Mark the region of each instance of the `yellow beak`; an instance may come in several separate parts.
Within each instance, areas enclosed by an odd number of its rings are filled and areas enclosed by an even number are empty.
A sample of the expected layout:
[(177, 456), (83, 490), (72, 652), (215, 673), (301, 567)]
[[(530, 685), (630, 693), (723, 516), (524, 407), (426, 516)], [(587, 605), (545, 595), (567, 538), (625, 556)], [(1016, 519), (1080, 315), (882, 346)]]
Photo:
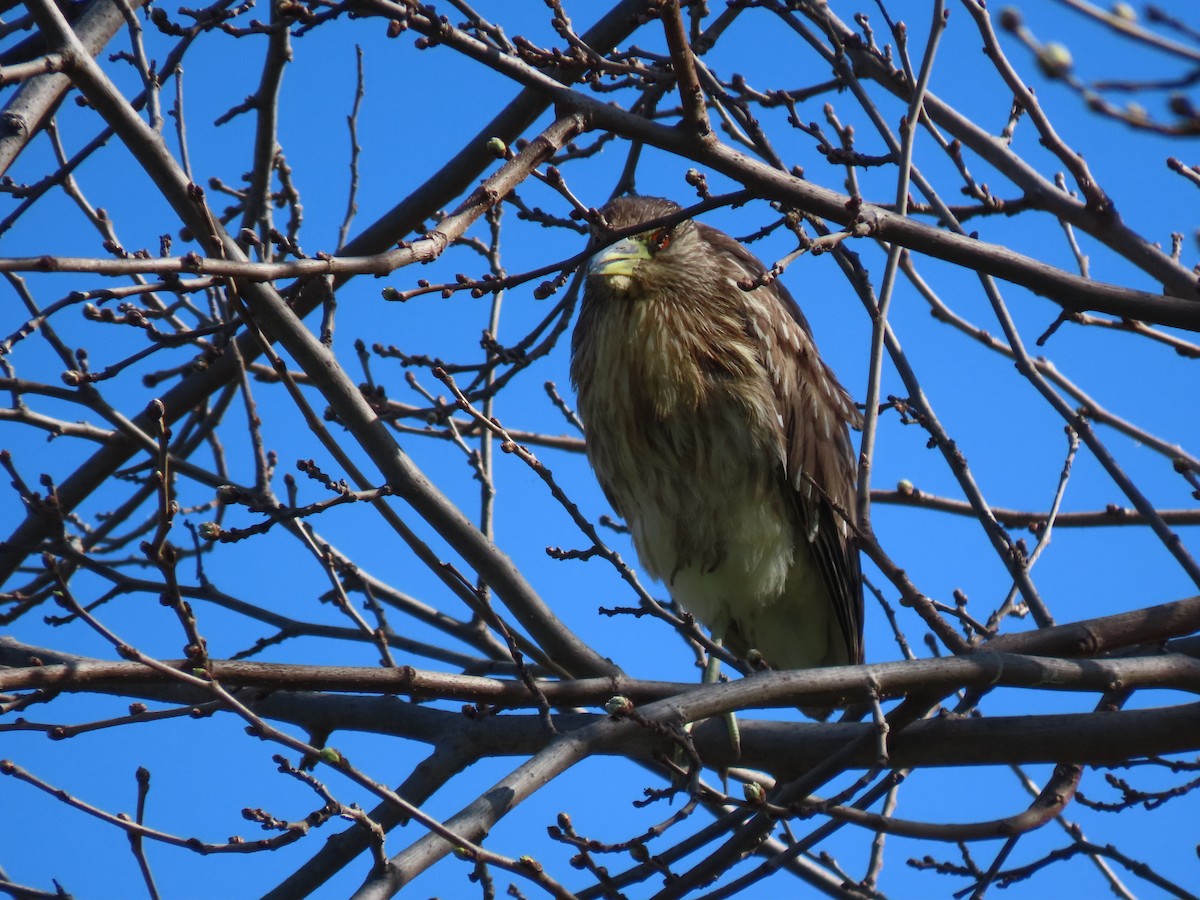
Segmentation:
[(590, 260), (587, 267), (587, 276), (633, 276), (640, 262), (650, 258), (650, 253), (646, 243), (635, 238), (626, 238), (596, 253)]

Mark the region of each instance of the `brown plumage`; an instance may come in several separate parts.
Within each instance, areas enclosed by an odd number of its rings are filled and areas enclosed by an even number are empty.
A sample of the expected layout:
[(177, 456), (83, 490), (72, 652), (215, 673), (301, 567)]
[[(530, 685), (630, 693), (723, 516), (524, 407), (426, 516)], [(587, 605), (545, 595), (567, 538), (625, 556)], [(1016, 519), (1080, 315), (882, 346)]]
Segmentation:
[[(608, 499), (628, 524), (643, 568), (667, 585), (674, 600), (742, 656), (754, 648), (775, 668), (861, 663), (863, 606), (858, 553), (852, 532), (825, 496), (852, 515), (855, 507), (855, 459), (847, 428), (860, 422), (858, 410), (819, 356), (801, 309), (778, 280), (746, 292), (737, 285), (763, 276), (764, 266), (738, 242), (707, 225), (689, 220), (628, 238), (596, 252), (589, 264), (581, 314), (573, 336), (571, 370), (587, 432), (588, 456)], [(678, 205), (655, 197), (613, 199), (602, 211), (612, 229), (624, 229), (678, 212)]]

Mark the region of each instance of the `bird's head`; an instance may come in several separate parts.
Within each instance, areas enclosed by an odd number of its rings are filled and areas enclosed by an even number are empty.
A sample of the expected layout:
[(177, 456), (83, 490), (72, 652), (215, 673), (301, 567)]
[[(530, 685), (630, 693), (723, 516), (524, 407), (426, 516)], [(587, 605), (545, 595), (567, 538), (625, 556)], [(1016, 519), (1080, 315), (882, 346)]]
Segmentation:
[[(646, 287), (648, 283), (671, 278), (673, 272), (682, 275), (698, 261), (692, 258), (696, 243), (695, 224), (689, 219), (674, 224), (658, 225), (626, 237), (596, 252), (587, 263), (587, 275), (592, 286), (604, 286), (617, 294), (625, 294), (636, 286)], [(623, 197), (612, 200), (601, 211), (609, 229), (601, 234), (623, 231), (677, 214), (682, 208), (670, 200), (650, 197)]]

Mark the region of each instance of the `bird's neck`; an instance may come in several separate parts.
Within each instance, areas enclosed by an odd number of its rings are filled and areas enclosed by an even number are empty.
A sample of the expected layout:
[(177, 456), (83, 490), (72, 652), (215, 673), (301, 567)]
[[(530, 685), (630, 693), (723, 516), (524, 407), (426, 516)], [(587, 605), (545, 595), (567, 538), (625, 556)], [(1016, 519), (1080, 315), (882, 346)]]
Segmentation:
[(758, 361), (746, 337), (741, 319), (697, 297), (662, 291), (607, 297), (594, 325), (594, 352), (599, 359), (624, 361), (623, 365), (609, 367), (596, 375), (611, 380), (609, 396), (627, 396), (635, 406), (661, 420), (676, 414), (690, 414), (716, 391), (747, 377)]

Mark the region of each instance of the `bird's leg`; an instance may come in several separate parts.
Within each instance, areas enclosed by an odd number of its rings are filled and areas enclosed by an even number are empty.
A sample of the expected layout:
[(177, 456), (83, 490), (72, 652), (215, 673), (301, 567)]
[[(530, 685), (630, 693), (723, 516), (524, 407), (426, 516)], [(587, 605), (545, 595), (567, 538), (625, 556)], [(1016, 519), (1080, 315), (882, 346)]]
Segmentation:
[[(730, 712), (724, 715), (727, 725), (730, 744), (735, 760), (740, 758), (740, 733), (735, 714)], [(721, 666), (720, 658), (713, 653), (709, 653), (702, 677), (702, 684), (715, 684), (719, 682)], [(721, 627), (710, 630), (712, 641), (718, 647), (722, 646), (725, 628)]]
[[(701, 684), (716, 684), (720, 681), (721, 662), (720, 658), (711, 652), (707, 654), (707, 661), (702, 676)], [(722, 639), (714, 629), (711, 633), (712, 642), (719, 647), (723, 646)]]

